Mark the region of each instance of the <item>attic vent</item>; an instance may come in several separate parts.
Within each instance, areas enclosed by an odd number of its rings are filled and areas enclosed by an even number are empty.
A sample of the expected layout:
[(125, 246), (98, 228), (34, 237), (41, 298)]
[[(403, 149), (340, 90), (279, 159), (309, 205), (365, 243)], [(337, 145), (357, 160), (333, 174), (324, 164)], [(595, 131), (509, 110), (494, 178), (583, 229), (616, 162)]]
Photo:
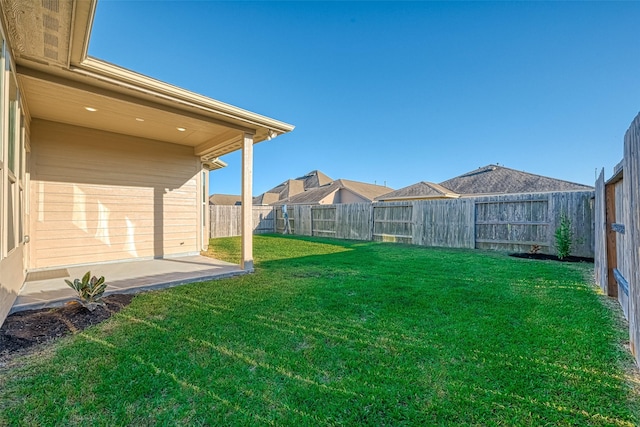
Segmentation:
[(50, 49), (45, 47), (44, 52), (44, 56), (51, 59), (58, 60), (58, 53), (56, 50)]
[(44, 36), (44, 43), (46, 44), (57, 48), (58, 46), (58, 37), (54, 35), (47, 33), (45, 33)]
[(43, 27), (46, 29), (54, 31), (58, 31), (59, 29), (59, 20), (51, 15), (43, 14)]
[(42, 7), (46, 9), (50, 10), (54, 12), (59, 12), (59, 0), (42, 0)]

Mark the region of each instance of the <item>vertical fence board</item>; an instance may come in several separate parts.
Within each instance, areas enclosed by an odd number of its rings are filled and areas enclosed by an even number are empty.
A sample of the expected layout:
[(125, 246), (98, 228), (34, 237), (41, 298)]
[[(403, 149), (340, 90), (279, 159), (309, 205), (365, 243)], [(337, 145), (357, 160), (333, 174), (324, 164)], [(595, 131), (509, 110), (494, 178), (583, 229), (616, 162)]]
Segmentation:
[(595, 251), (594, 262), (595, 278), (596, 282), (603, 292), (607, 293), (608, 286), (607, 259), (607, 248), (606, 244), (607, 238), (606, 219), (605, 196), (605, 191), (604, 168), (600, 174), (596, 182), (595, 191), (594, 224), (594, 253)]
[(640, 245), (640, 113), (634, 120), (624, 136), (624, 163), (623, 196), (627, 205), (624, 222), (626, 243), (629, 247), (628, 256), (625, 260), (629, 274), (626, 278), (629, 283), (629, 301), (628, 312), (630, 335), (630, 346), (637, 363), (640, 363), (640, 359), (637, 348), (640, 342), (640, 290), (638, 286), (640, 279), (640, 262), (638, 249)]
[[(609, 274), (613, 274), (612, 269), (617, 268), (624, 278), (629, 279), (633, 273), (630, 266), (631, 246), (631, 233), (620, 233), (614, 232), (616, 254), (611, 254), (607, 253), (607, 261), (609, 264), (607, 270)], [(627, 219), (629, 205), (627, 199), (624, 195), (624, 179), (615, 183), (613, 192), (615, 200), (614, 203), (614, 217), (616, 222), (624, 223)], [(623, 311), (625, 318), (629, 319), (629, 295), (616, 283), (618, 299)]]

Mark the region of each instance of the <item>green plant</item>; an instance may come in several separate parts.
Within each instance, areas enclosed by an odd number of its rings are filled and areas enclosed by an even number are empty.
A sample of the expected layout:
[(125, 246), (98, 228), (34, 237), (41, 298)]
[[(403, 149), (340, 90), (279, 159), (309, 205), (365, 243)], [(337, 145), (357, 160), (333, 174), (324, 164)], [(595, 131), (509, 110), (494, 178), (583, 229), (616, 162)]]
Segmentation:
[(106, 289), (106, 285), (104, 276), (98, 278), (95, 276), (92, 277), (89, 270), (81, 279), (76, 279), (72, 282), (65, 279), (65, 282), (78, 293), (79, 301), (84, 307), (93, 312), (97, 306), (103, 306), (102, 296)]
[(573, 233), (571, 229), (571, 222), (567, 215), (563, 213), (560, 218), (560, 222), (558, 227), (555, 231), (555, 235), (557, 255), (559, 259), (563, 259), (569, 255), (571, 250), (572, 243)]

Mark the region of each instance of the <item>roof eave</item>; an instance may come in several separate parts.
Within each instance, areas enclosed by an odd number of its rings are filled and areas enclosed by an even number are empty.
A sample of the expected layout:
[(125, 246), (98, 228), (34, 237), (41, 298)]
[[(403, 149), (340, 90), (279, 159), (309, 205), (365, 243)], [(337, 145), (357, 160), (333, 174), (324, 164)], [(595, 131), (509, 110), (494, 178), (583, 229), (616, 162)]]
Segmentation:
[(172, 101), (179, 105), (191, 108), (195, 107), (203, 111), (243, 122), (250, 128), (266, 128), (276, 133), (272, 137), (292, 131), (295, 126), (212, 99), (181, 88), (92, 57), (86, 57), (80, 64), (72, 66), (71, 70), (77, 73), (118, 84), (124, 87), (148, 94), (155, 94), (161, 98)]

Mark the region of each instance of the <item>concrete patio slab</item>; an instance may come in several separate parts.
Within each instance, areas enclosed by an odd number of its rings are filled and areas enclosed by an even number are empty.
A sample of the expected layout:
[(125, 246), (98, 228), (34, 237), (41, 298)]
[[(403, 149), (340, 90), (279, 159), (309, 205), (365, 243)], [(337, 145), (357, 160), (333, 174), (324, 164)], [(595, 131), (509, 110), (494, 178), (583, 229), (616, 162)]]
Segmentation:
[(81, 278), (88, 271), (97, 277), (104, 276), (107, 284), (105, 295), (117, 293), (135, 293), (146, 290), (167, 288), (183, 284), (223, 278), (247, 273), (238, 265), (202, 256), (196, 255), (183, 257), (130, 261), (70, 267), (63, 269), (57, 268), (53, 271), (44, 270), (30, 273), (13, 306), (10, 313), (26, 310), (60, 306), (76, 298), (76, 293), (65, 283), (64, 279), (72, 280), (76, 278)]

